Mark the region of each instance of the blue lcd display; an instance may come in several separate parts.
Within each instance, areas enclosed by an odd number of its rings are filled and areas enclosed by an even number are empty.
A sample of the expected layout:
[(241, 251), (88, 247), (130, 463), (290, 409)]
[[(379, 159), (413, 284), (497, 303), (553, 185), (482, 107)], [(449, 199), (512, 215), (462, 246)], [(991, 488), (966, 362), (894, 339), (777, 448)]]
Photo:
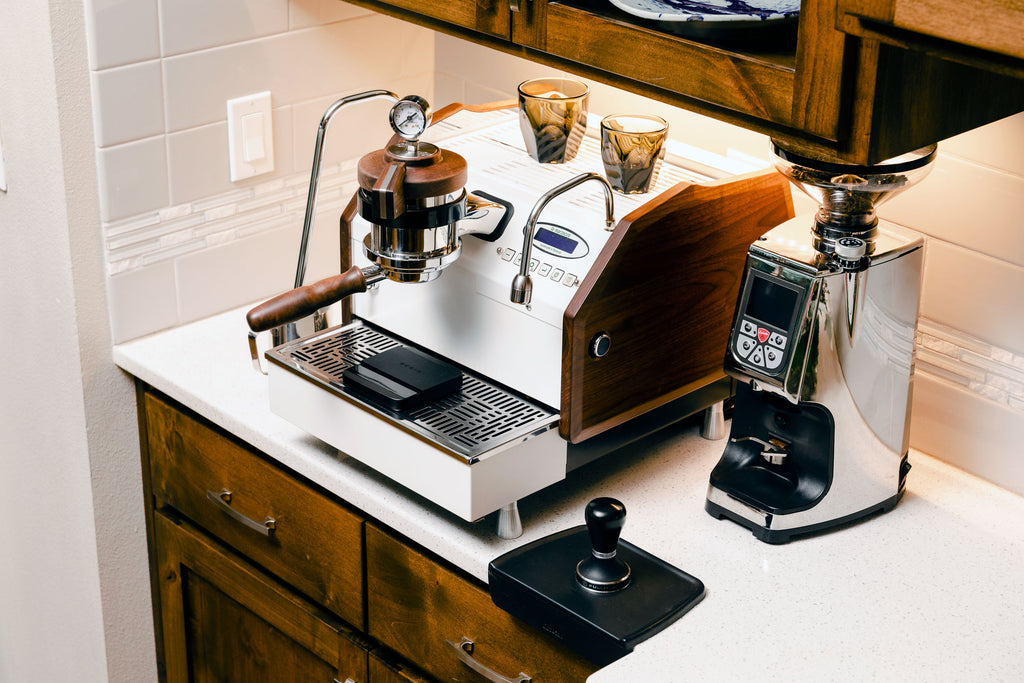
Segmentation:
[(535, 234), (534, 240), (559, 250), (567, 254), (572, 254), (579, 243), (572, 239), (554, 232), (543, 227), (540, 227)]

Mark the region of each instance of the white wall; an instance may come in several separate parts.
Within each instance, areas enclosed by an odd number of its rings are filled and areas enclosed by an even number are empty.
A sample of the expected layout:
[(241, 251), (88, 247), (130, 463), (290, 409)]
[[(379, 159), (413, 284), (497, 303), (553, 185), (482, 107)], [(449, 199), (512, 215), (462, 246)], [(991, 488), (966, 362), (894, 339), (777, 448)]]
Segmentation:
[[(97, 243), (83, 245), (71, 229), (96, 218), (95, 177), (88, 166), (80, 168), (82, 149), (90, 143), (88, 98), (82, 99), (74, 75), (84, 76), (84, 38), (81, 9), (72, 2), (0, 4), (0, 122), (9, 192), (0, 194), (0, 319), (8, 330), (0, 342), (0, 523), (0, 681), (106, 680), (105, 641), (101, 610), (101, 578), (90, 455), (95, 436), (89, 432), (108, 433), (105, 416), (117, 424), (121, 419), (100, 406), (97, 383), (108, 384), (115, 369), (96, 365), (96, 351), (110, 344), (104, 317), (105, 299), (78, 289), (102, 283), (102, 263)], [(114, 411), (124, 403), (112, 397)]]
[[(1024, 117), (1023, 113), (941, 143), (939, 156), (930, 175), (920, 184), (882, 206), (880, 216), (926, 235), (926, 259), (917, 352), (917, 374), (912, 415), (911, 445), (1024, 495), (1024, 344)], [(436, 44), (436, 97), (438, 101), (486, 102), (513, 96), (520, 80), (551, 71), (537, 65), (440, 35)], [(627, 110), (657, 113), (669, 120), (672, 137), (724, 154), (741, 154), (768, 160), (768, 140), (763, 136), (593, 82), (590, 110), (604, 114)], [(798, 211), (813, 211), (814, 204), (802, 196), (796, 197)]]
[[(0, 195), (0, 319), (7, 328), (0, 341), (0, 683), (156, 680), (156, 670), (133, 384), (111, 361), (111, 343), (257, 299), (290, 284), (316, 125), (324, 108), (341, 94), (379, 87), (432, 94), (433, 35), (331, 0), (84, 0), (51, 0), (47, 3), (0, 2), (0, 125), (9, 191)], [(274, 93), (276, 172), (234, 185), (227, 178), (225, 100), (268, 88)], [(324, 214), (336, 221), (348, 159), (365, 151), (337, 141), (329, 146)], [(339, 115), (331, 131), (344, 121), (357, 132), (347, 140), (378, 147), (383, 111)], [(368, 59), (393, 35), (427, 58)], [(337, 234), (321, 226), (324, 255), (311, 263), (311, 274), (337, 266)]]

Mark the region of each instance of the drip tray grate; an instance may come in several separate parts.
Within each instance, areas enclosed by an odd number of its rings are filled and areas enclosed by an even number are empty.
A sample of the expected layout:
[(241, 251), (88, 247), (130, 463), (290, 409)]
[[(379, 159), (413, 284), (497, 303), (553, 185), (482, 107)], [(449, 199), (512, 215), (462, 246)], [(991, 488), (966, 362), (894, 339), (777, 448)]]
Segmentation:
[(381, 352), (406, 344), (364, 321), (357, 321), (346, 326), (332, 329), (276, 347), (267, 352), (268, 359), (348, 401), (369, 409), (380, 417), (427, 438), (471, 463), (505, 444), (519, 441), (557, 426), (558, 413), (522, 397), (465, 370), (460, 390), (428, 405), (406, 412), (393, 411), (346, 392), (342, 372)]

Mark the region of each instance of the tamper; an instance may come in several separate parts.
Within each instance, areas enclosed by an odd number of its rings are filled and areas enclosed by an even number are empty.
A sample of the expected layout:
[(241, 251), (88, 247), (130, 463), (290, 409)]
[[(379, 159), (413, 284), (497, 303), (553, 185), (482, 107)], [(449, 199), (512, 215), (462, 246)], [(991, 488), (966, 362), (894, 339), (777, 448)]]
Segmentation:
[(580, 585), (589, 590), (605, 593), (622, 590), (630, 583), (631, 571), (629, 565), (616, 556), (619, 537), (625, 522), (626, 510), (623, 504), (614, 498), (600, 497), (589, 502), (585, 510), (585, 519), (591, 543), (591, 556), (581, 560), (576, 567), (576, 580)]
[(691, 575), (619, 537), (626, 518), (626, 507), (615, 498), (601, 497), (589, 501), (584, 513), (586, 524), (566, 529), (516, 548), (493, 560), (488, 567), (489, 592), (495, 604), (529, 625), (543, 632), (599, 666), (603, 666), (627, 654), (639, 643), (668, 627), (701, 600), (706, 593), (703, 583)]

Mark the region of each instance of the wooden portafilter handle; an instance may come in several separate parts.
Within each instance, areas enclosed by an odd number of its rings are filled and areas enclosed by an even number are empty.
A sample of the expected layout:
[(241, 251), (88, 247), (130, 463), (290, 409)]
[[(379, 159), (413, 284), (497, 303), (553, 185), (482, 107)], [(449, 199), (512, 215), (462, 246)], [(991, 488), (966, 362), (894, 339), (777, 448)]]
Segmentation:
[(590, 500), (585, 511), (585, 517), (591, 542), (591, 555), (579, 562), (576, 568), (576, 581), (585, 588), (597, 592), (612, 592), (624, 589), (630, 583), (631, 567), (616, 556), (617, 547), (620, 534), (625, 522), (626, 510), (621, 502), (612, 498), (602, 497)]
[(313, 313), (320, 308), (338, 301), (352, 294), (366, 291), (368, 287), (368, 280), (359, 266), (354, 266), (343, 273), (283, 293), (251, 309), (245, 317), (252, 332), (261, 332), (297, 320)]

